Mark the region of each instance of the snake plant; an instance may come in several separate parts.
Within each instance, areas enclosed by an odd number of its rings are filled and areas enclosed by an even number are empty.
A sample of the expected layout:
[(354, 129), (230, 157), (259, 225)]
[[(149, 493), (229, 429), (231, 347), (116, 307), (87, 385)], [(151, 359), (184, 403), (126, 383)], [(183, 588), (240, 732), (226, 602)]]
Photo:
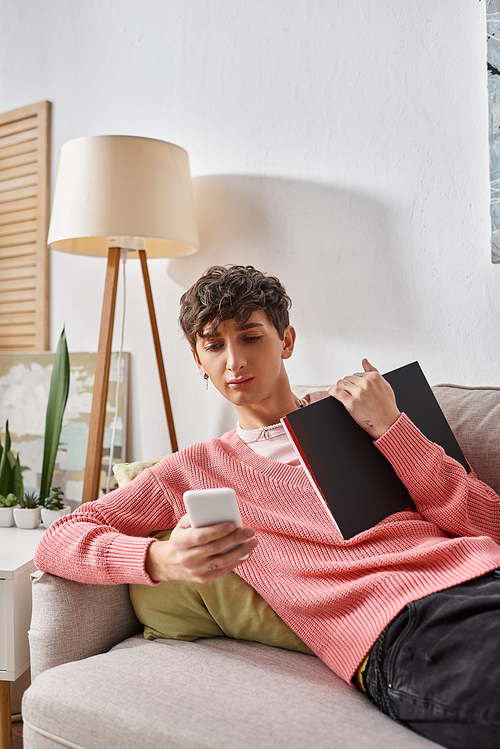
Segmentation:
[(46, 415), (43, 458), (39, 501), (42, 505), (49, 494), (52, 481), (62, 425), (62, 421), (68, 397), (70, 380), (70, 368), (69, 357), (64, 327), (56, 351), (50, 385)]
[(5, 430), (5, 444), (0, 446), (0, 495), (6, 498), (9, 494), (13, 494), (19, 499), (24, 496), (24, 490), (19, 455), (15, 457), (11, 450), (11, 439), (9, 431), (9, 423), (7, 419)]

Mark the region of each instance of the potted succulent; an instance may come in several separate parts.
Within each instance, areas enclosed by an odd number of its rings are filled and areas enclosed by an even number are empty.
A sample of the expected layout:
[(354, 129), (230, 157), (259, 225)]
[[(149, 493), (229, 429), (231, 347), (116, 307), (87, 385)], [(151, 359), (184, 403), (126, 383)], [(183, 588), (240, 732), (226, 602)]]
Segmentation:
[(60, 487), (51, 487), (51, 491), (49, 495), (44, 501), (44, 505), (41, 511), (41, 515), (43, 524), (47, 528), (57, 519), (63, 515), (71, 512), (71, 508), (69, 506), (65, 506), (62, 497), (64, 494)]
[(29, 492), (27, 491), (19, 501), (18, 506), (13, 509), (14, 520), (17, 527), (23, 529), (33, 529), (39, 527), (41, 518), (39, 502), (35, 492)]
[(18, 499), (16, 495), (10, 492), (6, 497), (0, 494), (0, 527), (10, 527), (14, 526), (13, 508), (18, 505)]

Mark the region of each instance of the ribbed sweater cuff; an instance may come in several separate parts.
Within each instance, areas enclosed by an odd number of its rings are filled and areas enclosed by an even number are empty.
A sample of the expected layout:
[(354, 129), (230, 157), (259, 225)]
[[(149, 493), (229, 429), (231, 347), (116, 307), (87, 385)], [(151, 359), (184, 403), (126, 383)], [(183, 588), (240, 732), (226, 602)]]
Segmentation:
[[(436, 447), (435, 443), (429, 441), (408, 417), (405, 413), (402, 413), (392, 426), (380, 437), (374, 443), (378, 448), (391, 462), (396, 461), (403, 464), (413, 465), (416, 459), (421, 458), (435, 451)], [(409, 445), (412, 450), (407, 450)]]
[(398, 475), (405, 484), (412, 483), (423, 483), (428, 476), (430, 462), (435, 463), (443, 458), (444, 450), (438, 445), (428, 440), (406, 415), (402, 413), (395, 423), (374, 443), (383, 455), (388, 459)]
[(132, 537), (120, 534), (115, 534), (109, 543), (106, 556), (106, 564), (109, 576), (114, 584), (131, 583), (149, 585), (159, 584), (151, 579), (145, 568), (146, 555), (150, 545), (155, 542), (155, 539), (138, 537)]

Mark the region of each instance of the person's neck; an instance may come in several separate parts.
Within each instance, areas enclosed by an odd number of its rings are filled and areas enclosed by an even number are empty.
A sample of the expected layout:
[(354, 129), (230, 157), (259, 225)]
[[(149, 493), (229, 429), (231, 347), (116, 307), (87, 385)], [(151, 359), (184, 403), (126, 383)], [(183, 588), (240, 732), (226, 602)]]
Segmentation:
[(245, 430), (252, 430), (277, 424), (284, 415), (300, 408), (300, 399), (289, 390), (289, 391), (279, 395), (276, 399), (269, 399), (269, 402), (262, 402), (254, 406), (245, 406), (235, 407), (238, 415), (238, 422), (240, 427)]

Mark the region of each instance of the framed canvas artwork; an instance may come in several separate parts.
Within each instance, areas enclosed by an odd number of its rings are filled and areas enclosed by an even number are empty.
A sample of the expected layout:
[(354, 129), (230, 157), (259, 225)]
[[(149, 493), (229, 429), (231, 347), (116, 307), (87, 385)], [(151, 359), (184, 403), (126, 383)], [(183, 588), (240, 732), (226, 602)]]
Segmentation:
[[(1, 440), (4, 445), (6, 419), (8, 420), (13, 452), (20, 455), (25, 490), (35, 490), (39, 487), (42, 463), (45, 416), (54, 357), (53, 353), (18, 353), (0, 353), (0, 428)], [(96, 353), (70, 353), (70, 389), (64, 416), (52, 485), (61, 487), (66, 501), (75, 508), (81, 502), (96, 358)], [(110, 490), (117, 487), (113, 475), (109, 470), (111, 444), (113, 439), (112, 463), (126, 462), (126, 438), (129, 353), (122, 354), (120, 385), (118, 378), (119, 355), (113, 352), (111, 362), (100, 484), (101, 494), (105, 493), (110, 473)]]

